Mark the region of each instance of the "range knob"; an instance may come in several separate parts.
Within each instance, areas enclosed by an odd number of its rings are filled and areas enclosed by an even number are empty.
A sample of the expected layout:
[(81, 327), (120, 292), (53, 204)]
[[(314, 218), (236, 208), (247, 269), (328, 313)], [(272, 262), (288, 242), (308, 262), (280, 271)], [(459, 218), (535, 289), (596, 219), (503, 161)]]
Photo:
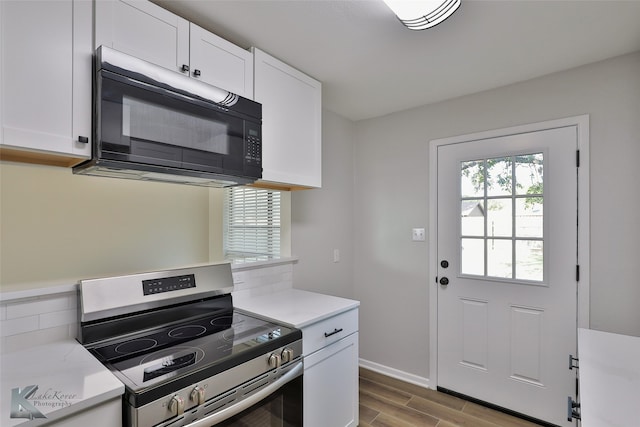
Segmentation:
[(294, 357), (294, 354), (292, 349), (290, 348), (284, 348), (281, 354), (282, 363), (287, 363), (292, 361)]
[(199, 405), (203, 404), (205, 401), (205, 389), (201, 386), (197, 386), (191, 391), (190, 398), (190, 399)]
[(275, 354), (271, 354), (268, 359), (268, 364), (270, 368), (277, 368), (281, 366), (281, 359), (280, 355)]
[(169, 403), (169, 410), (176, 415), (181, 415), (184, 413), (185, 403), (183, 398), (178, 395), (174, 395)]

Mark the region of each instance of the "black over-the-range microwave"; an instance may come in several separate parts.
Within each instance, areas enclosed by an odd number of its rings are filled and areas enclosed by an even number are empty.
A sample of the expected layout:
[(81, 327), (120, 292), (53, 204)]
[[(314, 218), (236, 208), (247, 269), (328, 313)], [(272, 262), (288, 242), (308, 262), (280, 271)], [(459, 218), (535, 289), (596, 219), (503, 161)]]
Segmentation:
[(155, 65), (101, 45), (96, 51), (95, 60), (93, 135), (92, 158), (74, 167), (73, 173), (133, 179), (172, 182), (205, 186), (222, 187), (252, 183), (262, 176), (262, 145), (261, 136), (262, 106), (258, 103), (190, 77)]

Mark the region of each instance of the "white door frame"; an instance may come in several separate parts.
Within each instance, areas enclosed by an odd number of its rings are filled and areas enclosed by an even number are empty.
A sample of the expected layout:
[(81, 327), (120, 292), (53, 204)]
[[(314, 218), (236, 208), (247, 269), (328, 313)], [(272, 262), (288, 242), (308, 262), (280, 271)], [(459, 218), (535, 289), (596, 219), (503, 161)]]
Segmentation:
[(438, 166), (437, 151), (440, 146), (471, 141), (570, 126), (577, 126), (578, 148), (580, 152), (580, 166), (578, 176), (578, 221), (580, 225), (578, 232), (578, 264), (580, 268), (580, 279), (578, 283), (577, 320), (577, 326), (581, 328), (589, 328), (590, 287), (590, 251), (589, 232), (590, 228), (589, 177), (589, 115), (571, 117), (529, 124), (433, 140), (429, 144), (429, 250), (429, 274), (428, 278), (429, 292), (429, 387), (436, 390), (438, 383), (438, 323), (437, 284), (435, 280), (437, 273), (437, 182)]

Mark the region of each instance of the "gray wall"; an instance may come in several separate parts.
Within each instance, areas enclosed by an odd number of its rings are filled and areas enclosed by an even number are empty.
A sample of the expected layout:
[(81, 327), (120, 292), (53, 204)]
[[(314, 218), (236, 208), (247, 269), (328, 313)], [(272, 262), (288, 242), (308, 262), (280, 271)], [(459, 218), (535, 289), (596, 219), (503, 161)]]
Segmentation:
[[(291, 196), (291, 238), (292, 254), (300, 258), (294, 269), (294, 285), (299, 289), (320, 291), (329, 294), (353, 299), (353, 204), (352, 200), (354, 191), (353, 180), (353, 123), (334, 113), (323, 110), (323, 145), (322, 150), (323, 168), (323, 181), (321, 189), (293, 192)], [(340, 250), (339, 262), (333, 263), (334, 248)]]
[[(349, 125), (334, 117), (325, 115), (324, 142), (330, 152), (324, 159), (325, 189), (293, 196), (294, 228), (293, 253), (301, 256), (293, 286), (339, 294), (335, 284), (353, 280), (353, 296), (360, 301), (360, 358), (424, 378), (429, 378), (428, 271), (428, 243), (411, 242), (411, 227), (428, 227), (428, 140), (584, 114), (590, 114), (590, 152), (591, 326), (595, 329), (640, 336), (640, 265), (639, 259), (640, 229), (637, 225), (640, 197), (635, 171), (640, 154), (640, 52), (521, 83)], [(348, 233), (348, 208), (336, 203), (347, 203), (352, 196), (354, 272), (330, 270), (330, 250), (341, 232)], [(343, 157), (330, 155), (338, 144), (332, 137), (345, 143), (352, 137), (354, 142), (353, 165), (345, 164)], [(353, 189), (346, 184), (351, 167), (354, 181)], [(344, 185), (334, 185), (332, 176), (339, 176)]]

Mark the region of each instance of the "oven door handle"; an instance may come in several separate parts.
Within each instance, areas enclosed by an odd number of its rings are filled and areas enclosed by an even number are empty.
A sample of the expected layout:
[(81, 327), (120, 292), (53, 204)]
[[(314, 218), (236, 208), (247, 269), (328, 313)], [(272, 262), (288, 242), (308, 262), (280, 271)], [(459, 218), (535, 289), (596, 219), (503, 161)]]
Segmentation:
[(299, 362), (296, 366), (292, 368), (280, 378), (268, 386), (236, 404), (187, 425), (184, 427), (208, 427), (213, 426), (234, 416), (264, 399), (293, 379), (299, 376), (303, 371), (303, 363)]

